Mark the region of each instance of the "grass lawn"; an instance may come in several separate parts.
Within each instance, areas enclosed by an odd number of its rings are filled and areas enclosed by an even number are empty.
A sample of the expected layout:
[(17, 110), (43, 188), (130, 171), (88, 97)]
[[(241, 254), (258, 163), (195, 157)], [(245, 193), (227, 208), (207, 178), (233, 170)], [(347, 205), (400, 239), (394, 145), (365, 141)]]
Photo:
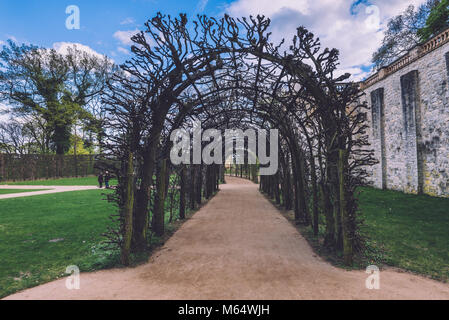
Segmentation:
[[(89, 177), (67, 178), (40, 180), (23, 181), (15, 182), (3, 182), (0, 184), (17, 185), (27, 185), (60, 186), (93, 186), (98, 185), (98, 181), (96, 176), (87, 176)], [(118, 182), (114, 179), (110, 180), (110, 185), (114, 185)]]
[(50, 190), (48, 189), (0, 189), (0, 195), (9, 194), (19, 193), (30, 192), (41, 191), (46, 190)]
[(362, 231), (370, 238), (369, 245), (382, 251), (382, 259), (386, 264), (429, 276), (433, 278), (445, 281), (449, 281), (449, 199), (432, 197), (424, 195), (411, 195), (393, 191), (380, 190), (372, 188), (363, 188), (359, 198), (365, 224)]
[(116, 262), (100, 248), (99, 243), (105, 238), (100, 235), (106, 231), (107, 225), (111, 223), (108, 217), (114, 206), (103, 200), (101, 194), (105, 190), (91, 190), (87, 191), (79, 191), (0, 200), (0, 298), (21, 289), (33, 286), (65, 275), (65, 268), (70, 265), (78, 265), (83, 272), (103, 268)]
[[(103, 199), (102, 193), (109, 192), (104, 190), (96, 190), (78, 191), (0, 200), (0, 298), (26, 288), (32, 287), (67, 275), (65, 271), (68, 265), (77, 265), (81, 271), (91, 271), (119, 265), (119, 252), (105, 250), (102, 235), (112, 223), (109, 217), (111, 212), (115, 212), (115, 207)], [(166, 198), (166, 234), (161, 238), (152, 236), (150, 244), (153, 248), (163, 244), (180, 226), (184, 222), (177, 219), (179, 214), (177, 206), (173, 211), (173, 222), (169, 223), (169, 209), (170, 197)], [(146, 261), (150, 251), (135, 257), (135, 263)], [(187, 210), (186, 216), (190, 217), (195, 211)], [(179, 201), (176, 195), (175, 202)]]
[[(363, 187), (359, 196), (360, 216), (364, 221), (361, 232), (367, 239), (367, 248), (366, 256), (355, 259), (354, 267), (363, 269), (372, 263), (379, 266), (386, 265), (397, 267), (443, 281), (449, 281), (449, 199), (418, 195), (405, 194), (401, 192)], [(306, 238), (317, 253), (330, 262), (343, 268), (342, 253), (336, 255), (322, 246), (325, 234), (324, 216), (320, 214), (319, 236), (315, 237), (310, 227), (296, 226)], [(294, 212), (281, 210), (285, 217), (294, 224)]]

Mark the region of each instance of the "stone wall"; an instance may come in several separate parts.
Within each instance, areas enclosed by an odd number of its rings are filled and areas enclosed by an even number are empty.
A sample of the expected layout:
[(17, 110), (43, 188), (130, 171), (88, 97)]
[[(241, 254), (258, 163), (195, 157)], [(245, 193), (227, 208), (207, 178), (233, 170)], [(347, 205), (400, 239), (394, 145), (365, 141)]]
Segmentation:
[(370, 139), (379, 163), (372, 168), (372, 183), (377, 187), (398, 190), (410, 193), (423, 193), (435, 196), (449, 197), (449, 30), (423, 45), (416, 47), (396, 62), (380, 71), (366, 80), (361, 86), (365, 93), (365, 98), (371, 108), (368, 117), (368, 121), (370, 125)]

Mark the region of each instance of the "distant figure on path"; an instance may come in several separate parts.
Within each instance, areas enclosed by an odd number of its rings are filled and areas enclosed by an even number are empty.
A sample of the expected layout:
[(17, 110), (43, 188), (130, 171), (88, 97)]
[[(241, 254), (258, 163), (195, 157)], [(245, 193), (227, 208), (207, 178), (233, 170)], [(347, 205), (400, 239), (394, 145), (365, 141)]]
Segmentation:
[(109, 184), (110, 176), (108, 171), (106, 171), (105, 174), (104, 178), (105, 186), (106, 189), (109, 189)]
[(103, 171), (102, 173), (101, 171), (98, 177), (99, 188), (102, 188), (104, 179), (103, 175)]

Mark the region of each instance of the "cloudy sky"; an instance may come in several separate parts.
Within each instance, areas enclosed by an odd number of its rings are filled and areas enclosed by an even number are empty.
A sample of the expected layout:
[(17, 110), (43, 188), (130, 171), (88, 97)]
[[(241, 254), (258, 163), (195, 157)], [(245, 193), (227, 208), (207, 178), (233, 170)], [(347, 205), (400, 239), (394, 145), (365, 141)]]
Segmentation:
[[(181, 12), (186, 13), (191, 17), (197, 14), (206, 14), (212, 16), (219, 16), (226, 12), (234, 16), (246, 16), (252, 14), (264, 14), (272, 19), (273, 40), (277, 40), (283, 37), (290, 39), (298, 26), (303, 25), (320, 37), (324, 46), (339, 48), (341, 55), (341, 72), (350, 72), (355, 80), (365, 77), (371, 68), (370, 59), (373, 52), (379, 45), (382, 38), (382, 31), (389, 18), (400, 13), (410, 4), (418, 5), (425, 0), (236, 0), (232, 1), (218, 0), (184, 0), (180, 1), (166, 0), (73, 0), (69, 1), (59, 0), (0, 0), (0, 45), (9, 39), (22, 43), (30, 43), (45, 47), (53, 47), (62, 52), (72, 43), (82, 44), (84, 50), (108, 56), (119, 64), (129, 58), (130, 36), (140, 29), (145, 21), (159, 11), (168, 14), (175, 15)], [(69, 15), (65, 11), (69, 5), (76, 5), (80, 11), (80, 29), (66, 29), (66, 20)]]

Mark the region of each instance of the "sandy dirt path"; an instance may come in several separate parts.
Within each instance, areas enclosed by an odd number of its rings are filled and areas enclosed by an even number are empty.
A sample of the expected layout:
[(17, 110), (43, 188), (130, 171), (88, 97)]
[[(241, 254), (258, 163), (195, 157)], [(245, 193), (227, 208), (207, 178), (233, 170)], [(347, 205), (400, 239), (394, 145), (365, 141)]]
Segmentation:
[(25, 190), (40, 189), (45, 189), (47, 190), (36, 191), (32, 191), (19, 193), (15, 193), (0, 195), (0, 199), (16, 198), (21, 197), (26, 197), (45, 194), (59, 193), (61, 192), (78, 191), (98, 189), (98, 187), (94, 186), (38, 186), (34, 185), (30, 186), (26, 185), (0, 185), (0, 189), (21, 189)]
[(147, 263), (135, 268), (106, 270), (92, 273), (81, 273), (80, 290), (67, 290), (63, 279), (39, 286), (7, 297), (7, 299), (449, 299), (449, 285), (407, 273), (400, 273), (389, 270), (380, 272), (380, 290), (369, 290), (365, 288), (366, 273), (362, 271), (346, 271), (332, 266), (315, 255), (308, 243), (286, 219), (258, 191), (257, 186), (249, 181), (228, 177), (226, 185), (221, 185), (220, 193), (183, 225)]

